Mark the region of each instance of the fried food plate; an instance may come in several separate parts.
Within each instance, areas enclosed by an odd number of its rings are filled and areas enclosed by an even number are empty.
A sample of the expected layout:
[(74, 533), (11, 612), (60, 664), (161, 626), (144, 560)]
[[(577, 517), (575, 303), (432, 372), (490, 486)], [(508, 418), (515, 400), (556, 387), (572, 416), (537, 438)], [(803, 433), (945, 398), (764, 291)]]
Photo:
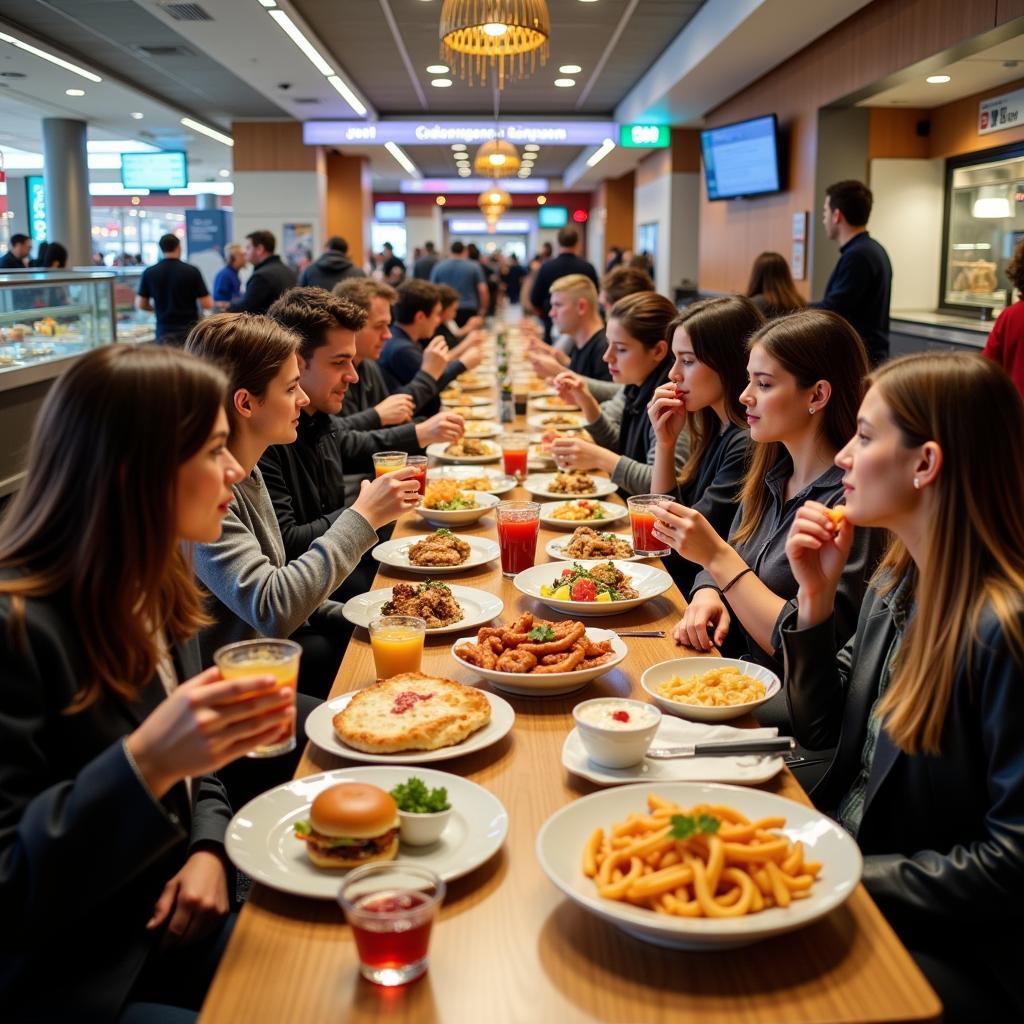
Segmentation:
[[(545, 547), (546, 554), (555, 559), (572, 561), (581, 559), (566, 552), (566, 549), (572, 541), (572, 536), (564, 538), (560, 537), (549, 540)], [(632, 551), (632, 534), (626, 534), (612, 533), (615, 538), (629, 544)], [(644, 561), (643, 556), (639, 556), (634, 553), (627, 558), (623, 556), (614, 556), (617, 560)], [(600, 529), (596, 523), (590, 527), (600, 534), (612, 532)], [(591, 525), (589, 524), (577, 524), (581, 525)]]
[(426, 450), (426, 455), (442, 462), (460, 464), (481, 464), (497, 462), (501, 459), (501, 450), (499, 445), (492, 441), (482, 441), (490, 446), (490, 453), (483, 455), (451, 455), (446, 452), (449, 447), (449, 442), (440, 441), (429, 445)]
[(540, 497), (551, 498), (560, 498), (564, 500), (574, 500), (580, 498), (597, 498), (604, 497), (617, 493), (617, 485), (610, 480), (589, 474), (593, 489), (583, 492), (566, 493), (551, 490), (551, 486), (559, 474), (529, 474), (524, 480), (523, 485), (530, 494)]
[[(577, 413), (566, 413), (546, 412), (546, 413), (528, 416), (527, 423), (530, 427), (540, 430), (554, 429), (560, 431), (576, 432), (584, 430), (586, 426), (583, 416)], [(556, 417), (559, 422), (547, 422)]]
[(490, 438), (499, 436), (503, 431), (501, 424), (497, 422), (493, 422), (470, 420), (464, 424), (464, 436), (477, 439), (482, 438)]
[[(455, 585), (449, 585), (453, 598), (463, 608), (463, 618), (449, 625), (427, 629), (427, 635), (437, 635), (458, 632), (488, 624), (503, 613), (504, 603), (500, 597), (483, 590)], [(382, 615), (381, 607), (392, 599), (392, 587), (387, 587), (356, 596), (344, 603), (342, 610), (344, 617), (355, 625), (367, 628), (371, 620)]]
[(450, 394), (446, 397), (442, 395), (441, 402), (444, 407), (455, 407), (459, 406), (476, 407), (494, 404), (493, 400), (485, 396), (460, 394)]
[[(632, 936), (663, 947), (697, 951), (735, 948), (806, 926), (840, 907), (852, 894), (861, 878), (862, 858), (855, 841), (840, 826), (813, 808), (755, 788), (708, 783), (658, 782), (612, 788), (577, 799), (551, 816), (540, 829), (535, 848), (540, 865), (553, 884), (575, 903)], [(585, 843), (595, 828), (607, 829), (633, 812), (646, 813), (648, 793), (688, 808), (702, 804), (727, 805), (753, 821), (764, 817), (783, 816), (787, 824), (778, 830), (792, 842), (803, 842), (806, 859), (822, 862), (823, 868), (807, 898), (798, 900), (786, 908), (774, 908), (736, 918), (696, 918), (674, 917), (625, 903), (600, 898), (593, 880), (583, 874), (581, 863)]]
[(401, 846), (396, 860), (428, 867), (447, 881), (462, 877), (491, 858), (504, 843), (508, 830), (508, 814), (501, 802), (481, 786), (459, 776), (429, 768), (383, 765), (335, 770), (308, 776), (269, 790), (245, 805), (228, 824), (225, 839), (226, 852), (234, 865), (260, 883), (288, 893), (320, 899), (334, 900), (346, 870), (320, 869), (312, 865), (301, 841), (294, 837), (294, 822), (307, 817), (313, 800), (324, 789), (342, 782), (368, 783), (389, 791), (415, 774), (430, 788), (445, 787), (454, 811), (439, 841), (426, 847)]
[(463, 637), (456, 641), (452, 648), (452, 655), (461, 666), (485, 679), (501, 690), (521, 696), (553, 696), (572, 692), (612, 670), (624, 660), (628, 652), (626, 643), (612, 631), (588, 626), (584, 633), (594, 643), (610, 640), (615, 656), (603, 664), (591, 668), (555, 674), (513, 673), (481, 668), (462, 659), (458, 652), (459, 647), (468, 643), (476, 643), (476, 635)]
[(663, 570), (644, 563), (610, 559), (573, 561), (589, 570), (610, 561), (619, 571), (632, 578), (630, 584), (638, 593), (638, 597), (607, 602), (562, 600), (541, 594), (541, 586), (551, 584), (565, 567), (562, 563), (547, 563), (524, 570), (514, 577), (513, 584), (523, 594), (542, 602), (554, 610), (572, 617), (579, 616), (592, 617), (613, 615), (636, 608), (666, 592), (672, 585), (672, 577)]
[(427, 483), (443, 480), (452, 480), (458, 482), (469, 480), (486, 480), (488, 485), (484, 487), (476, 486), (473, 490), (484, 491), (496, 495), (503, 495), (517, 486), (515, 478), (497, 470), (491, 469), (477, 469), (470, 466), (445, 466), (428, 469), (426, 477)]
[(607, 514), (601, 519), (562, 519), (554, 517), (554, 511), (567, 503), (576, 505), (579, 499), (565, 499), (542, 504), (539, 515), (541, 523), (546, 526), (562, 529), (574, 530), (578, 527), (585, 525), (597, 530), (605, 530), (610, 524), (620, 521), (628, 516), (628, 510), (624, 505), (614, 504), (606, 500), (588, 499), (582, 499), (591, 504), (598, 503)]
[(484, 749), (499, 741), (511, 731), (515, 717), (514, 709), (502, 697), (480, 690), (491, 706), (491, 717), (488, 723), (458, 744), (433, 750), (413, 750), (391, 753), (372, 753), (352, 748), (339, 738), (333, 727), (333, 718), (347, 706), (356, 694), (348, 693), (319, 705), (308, 717), (306, 723), (307, 738), (324, 751), (352, 761), (380, 764), (423, 764), (451, 759)]
[(476, 500), (476, 507), (464, 509), (445, 510), (427, 507), (421, 504), (413, 509), (415, 513), (428, 522), (437, 526), (450, 528), (455, 527), (466, 526), (478, 521), (494, 509), (500, 502), (496, 495), (488, 492), (464, 491), (464, 494)]
[(557, 392), (552, 391), (548, 394), (536, 393), (532, 396), (531, 404), (534, 411), (541, 412), (577, 412), (581, 410), (578, 405), (566, 402), (557, 397)]
[(434, 535), (421, 534), (413, 536), (394, 539), (377, 545), (371, 552), (374, 559), (390, 567), (431, 576), (438, 575), (450, 575), (487, 564), (500, 556), (500, 549), (498, 543), (486, 538), (474, 536), (458, 537), (470, 546), (470, 551), (465, 561), (457, 565), (434, 566), (416, 565), (409, 560), (409, 551), (416, 544)]

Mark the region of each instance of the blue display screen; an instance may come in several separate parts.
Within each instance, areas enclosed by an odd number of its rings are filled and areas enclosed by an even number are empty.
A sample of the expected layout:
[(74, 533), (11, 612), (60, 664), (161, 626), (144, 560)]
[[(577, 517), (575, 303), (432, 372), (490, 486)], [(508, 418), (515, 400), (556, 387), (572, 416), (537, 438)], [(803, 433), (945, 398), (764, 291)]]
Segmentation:
[(713, 200), (750, 196), (780, 191), (780, 182), (776, 119), (774, 114), (752, 120), (701, 131), (701, 144), (708, 199)]
[(543, 206), (539, 208), (538, 219), (539, 227), (544, 228), (558, 228), (566, 226), (568, 222), (568, 209), (565, 207), (551, 206)]
[(122, 186), (127, 189), (146, 189), (154, 191), (166, 191), (173, 188), (183, 188), (187, 186), (188, 180), (186, 153), (181, 151), (159, 151), (147, 153), (123, 153), (121, 157), (121, 166)]

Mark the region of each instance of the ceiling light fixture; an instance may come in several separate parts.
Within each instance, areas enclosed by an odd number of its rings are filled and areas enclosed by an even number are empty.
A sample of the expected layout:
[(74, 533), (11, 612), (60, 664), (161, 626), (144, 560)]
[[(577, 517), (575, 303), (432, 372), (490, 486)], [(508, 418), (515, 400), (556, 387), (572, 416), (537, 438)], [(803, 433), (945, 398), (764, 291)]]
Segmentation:
[(132, 119), (139, 120), (144, 119), (144, 114), (141, 112), (132, 112), (130, 115)]
[(448, 65), (442, 64), (433, 64), (426, 67), (426, 73), (433, 75), (444, 75), (449, 73), (450, 69)]
[(328, 76), (328, 81), (345, 100), (358, 116), (363, 116), (367, 113), (367, 109), (344, 80), (338, 75)]
[(451, 149), (456, 152), (463, 152), (467, 150), (467, 145), (461, 143), (451, 144)]
[(523, 147), (525, 152), (531, 153), (535, 153), (539, 152), (540, 148), (539, 144), (528, 144)]
[(385, 142), (385, 148), (394, 158), (412, 177), (417, 178), (421, 177), (420, 172), (400, 147), (392, 141)]
[(4, 32), (0, 32), (0, 40), (74, 73), (94, 83), (100, 83), (103, 79), (98, 75), (48, 52)]
[(547, 195), (537, 195), (536, 200), (537, 204), (541, 206), (545, 205), (547, 202)]
[(266, 8), (274, 8), (277, 4), (277, 0), (259, 0), (261, 5)]
[(441, 56), (452, 66), (458, 64), (460, 76), (469, 80), (472, 85), (475, 78), (485, 85), (488, 69), (496, 73), (499, 91), (504, 87), (505, 79), (516, 80), (534, 73), (538, 54), (543, 67), (548, 55), (548, 40), (550, 36), (550, 20), (545, 0), (489, 0), (484, 5), (477, 0), (444, 0), (440, 21)]
[(221, 168), (218, 173), (220, 177), (225, 178), (230, 177), (231, 171), (226, 168)]
[(948, 83), (951, 79), (950, 75), (941, 74), (937, 74), (926, 77), (926, 83), (931, 84), (943, 84)]
[(286, 12), (279, 10), (269, 10), (270, 15), (316, 68), (325, 76), (331, 76), (335, 74), (334, 68), (326, 61), (313, 44), (295, 24)]
[(72, 97), (80, 97), (86, 94), (84, 90), (75, 88), (65, 90), (65, 95)]
[(577, 74), (582, 72), (582, 67), (575, 64), (567, 64), (559, 67), (559, 72), (563, 74), (570, 75)]
[(446, 197), (443, 195), (437, 195), (435, 201), (438, 206), (444, 206), (446, 203)]
[(431, 85), (436, 88), (447, 88), (452, 86), (453, 82), (450, 78), (436, 78), (431, 80)]
[(615, 147), (615, 143), (609, 138), (605, 138), (598, 149), (588, 158), (586, 162), (589, 167), (594, 167), (610, 153)]
[(554, 86), (561, 88), (567, 88), (574, 87), (576, 83), (575, 79), (569, 78), (559, 78), (554, 80)]
[(519, 168), (521, 163), (518, 151), (515, 146), (505, 140), (496, 138), (483, 143), (477, 150), (474, 161), (475, 168), (479, 174), (498, 178), (513, 175)]
[(189, 117), (186, 117), (179, 120), (182, 125), (213, 139), (229, 147), (233, 147), (235, 141), (231, 137), (221, 132), (207, 126)]

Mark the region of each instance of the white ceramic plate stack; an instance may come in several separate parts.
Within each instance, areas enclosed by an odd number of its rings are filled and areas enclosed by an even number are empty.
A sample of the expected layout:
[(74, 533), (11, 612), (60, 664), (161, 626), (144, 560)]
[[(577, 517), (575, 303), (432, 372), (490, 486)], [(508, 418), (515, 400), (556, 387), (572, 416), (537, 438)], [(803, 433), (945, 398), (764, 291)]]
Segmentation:
[(419, 542), (427, 539), (432, 535), (424, 534), (394, 539), (377, 545), (371, 552), (374, 559), (387, 566), (430, 576), (455, 574), (487, 564), (500, 556), (500, 549), (497, 542), (483, 537), (469, 536), (458, 538), (470, 545), (470, 552), (465, 562), (451, 566), (426, 566), (413, 564), (409, 558), (409, 550)]
[(440, 527), (451, 528), (469, 525), (476, 522), (493, 510), (501, 500), (495, 495), (488, 492), (466, 491), (462, 493), (475, 499), (477, 507), (465, 509), (444, 510), (429, 508), (421, 504), (413, 509), (415, 513), (428, 522)]
[[(717, 950), (735, 948), (806, 926), (842, 905), (855, 889), (862, 872), (862, 857), (854, 839), (833, 821), (812, 808), (754, 788), (679, 782), (620, 786), (577, 799), (550, 817), (540, 830), (535, 847), (540, 864), (552, 883), (576, 904), (638, 939), (671, 948), (690, 950)], [(806, 859), (822, 862), (823, 868), (807, 898), (795, 901), (787, 908), (774, 908), (736, 918), (698, 918), (674, 917), (599, 896), (594, 881), (582, 874), (581, 862), (584, 843), (596, 828), (606, 829), (635, 812), (646, 813), (649, 792), (686, 808), (704, 804), (728, 805), (752, 820), (779, 815), (787, 820), (781, 831), (791, 842), (802, 841)]]
[[(489, 623), (502, 614), (504, 604), (500, 597), (483, 590), (455, 585), (449, 585), (453, 597), (463, 610), (463, 618), (449, 625), (427, 629), (427, 635), (433, 635), (460, 632)], [(392, 587), (387, 587), (356, 596), (344, 603), (342, 610), (344, 617), (355, 625), (367, 628), (370, 621), (383, 615), (381, 608), (392, 599)]]
[(567, 503), (576, 504), (578, 499), (568, 499), (563, 501), (548, 502), (541, 505), (540, 514), (540, 520), (542, 524), (553, 528), (573, 530), (580, 526), (589, 526), (596, 530), (604, 530), (611, 524), (628, 517), (628, 509), (624, 506), (605, 501), (598, 502), (594, 499), (582, 499), (591, 504), (598, 503), (605, 512), (604, 518), (579, 520), (560, 519), (553, 516), (554, 511)]
[(630, 584), (638, 593), (638, 597), (608, 602), (561, 600), (541, 594), (541, 587), (553, 583), (565, 567), (562, 563), (547, 563), (524, 570), (514, 577), (513, 582), (516, 588), (526, 596), (537, 599), (553, 609), (570, 617), (583, 616), (589, 617), (614, 615), (633, 609), (665, 593), (672, 585), (671, 576), (665, 571), (641, 562), (630, 562), (618, 560), (597, 560), (593, 561), (577, 561), (581, 566), (590, 569), (611, 561), (614, 566), (632, 579)]
[(604, 497), (616, 493), (618, 486), (611, 481), (602, 477), (590, 476), (593, 485), (591, 490), (586, 492), (569, 494), (552, 491), (551, 486), (558, 474), (531, 474), (526, 477), (523, 483), (524, 488), (531, 494), (540, 497), (552, 499), (572, 500)]
[[(719, 657), (694, 657), (668, 660), (650, 667), (641, 675), (641, 685), (663, 712), (700, 722), (721, 722), (740, 717), (753, 711), (777, 694), (781, 688), (781, 682), (778, 676), (770, 670), (753, 662)], [(712, 669), (732, 668), (763, 683), (765, 687), (765, 696), (761, 699), (741, 704), (725, 706), (708, 706), (684, 703), (664, 696), (657, 692), (657, 687), (677, 676), (687, 678), (700, 675)]]

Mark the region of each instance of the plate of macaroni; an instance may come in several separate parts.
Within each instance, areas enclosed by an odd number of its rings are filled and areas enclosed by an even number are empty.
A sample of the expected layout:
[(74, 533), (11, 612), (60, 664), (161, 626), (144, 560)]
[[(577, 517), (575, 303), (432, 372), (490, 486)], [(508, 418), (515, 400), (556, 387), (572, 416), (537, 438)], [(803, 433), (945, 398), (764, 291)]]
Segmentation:
[(770, 670), (753, 662), (717, 657), (676, 658), (651, 666), (641, 675), (641, 686), (663, 711), (700, 722), (720, 722), (748, 714), (777, 694), (781, 688), (780, 678)]
[(854, 892), (862, 873), (862, 858), (855, 841), (841, 827), (813, 808), (758, 789), (710, 783), (656, 782), (612, 788), (577, 799), (551, 816), (540, 829), (536, 843), (537, 858), (551, 882), (572, 901), (636, 938), (668, 948), (698, 950), (735, 948), (806, 926), (838, 908)]

